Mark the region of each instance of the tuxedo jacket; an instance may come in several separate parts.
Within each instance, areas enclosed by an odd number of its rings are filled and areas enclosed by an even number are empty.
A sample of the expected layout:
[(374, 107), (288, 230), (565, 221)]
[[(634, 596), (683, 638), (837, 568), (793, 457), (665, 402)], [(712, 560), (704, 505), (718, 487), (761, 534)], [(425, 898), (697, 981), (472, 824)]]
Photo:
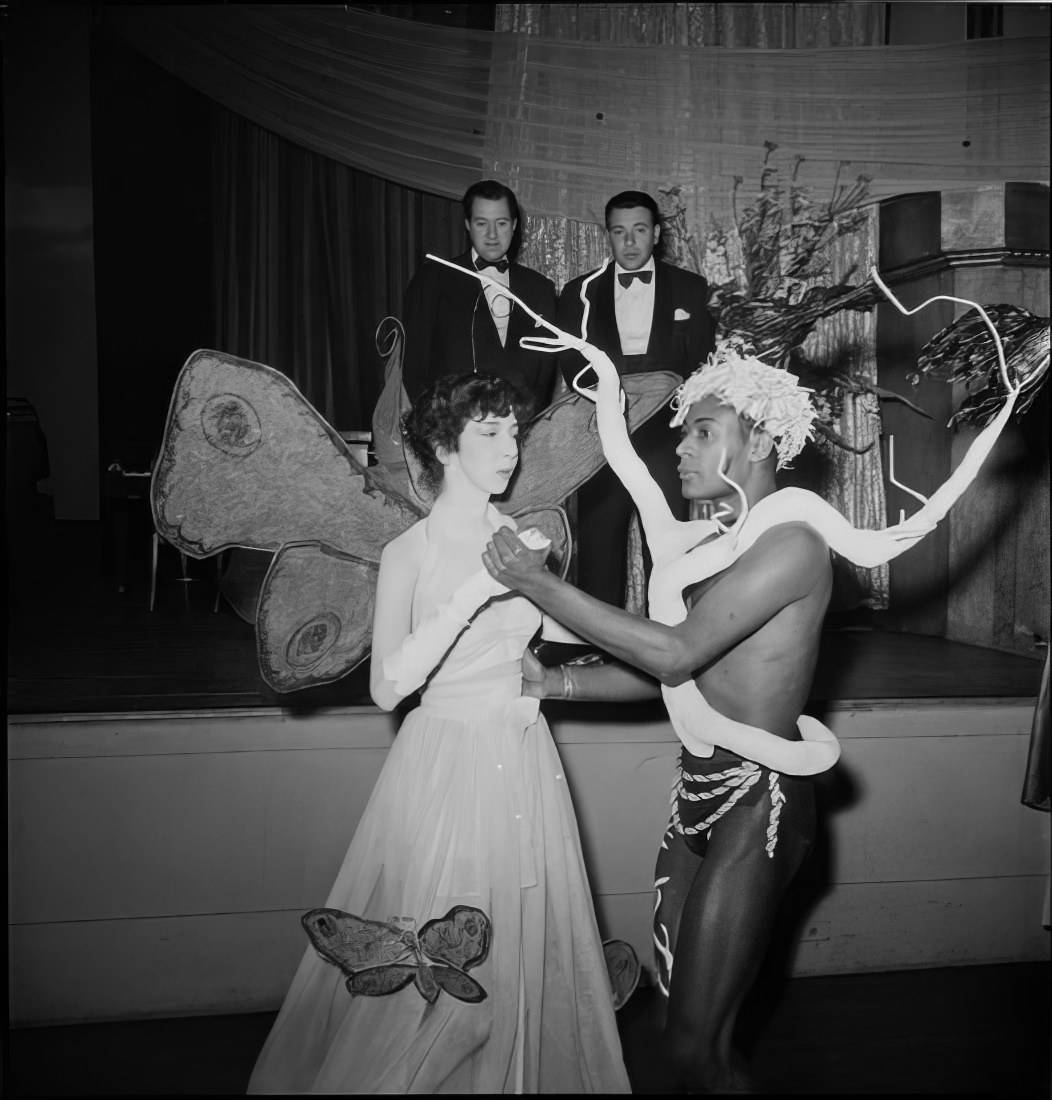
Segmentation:
[[(703, 277), (662, 261), (655, 261), (654, 307), (648, 347), (642, 361), (634, 360), (629, 373), (667, 370), (686, 378), (704, 362), (715, 346), (715, 325), (707, 310), (708, 286)], [(615, 264), (611, 263), (603, 273), (590, 284), (587, 294), (590, 304), (587, 340), (607, 354), (622, 375), (627, 371), (616, 320), (614, 301)], [(569, 282), (560, 293), (557, 317), (558, 327), (574, 335), (580, 335), (583, 309), (579, 291), (587, 275), (582, 275)], [(568, 386), (586, 361), (578, 352), (567, 351), (560, 355), (560, 365)]]
[[(408, 284), (404, 299), (405, 348), (403, 358), (403, 383), (410, 401), (415, 400), (427, 385), (446, 374), (489, 373), (509, 379), (533, 396), (537, 411), (549, 404), (555, 373), (555, 355), (522, 349), (519, 344), (520, 337), (551, 335), (517, 304), (512, 303), (505, 343), (502, 347), (480, 280), (458, 274), (439, 264), (427, 260)], [(556, 312), (556, 294), (553, 282), (539, 273), (516, 263), (509, 263), (509, 289), (543, 317), (553, 322)], [(451, 261), (473, 271), (470, 250)]]

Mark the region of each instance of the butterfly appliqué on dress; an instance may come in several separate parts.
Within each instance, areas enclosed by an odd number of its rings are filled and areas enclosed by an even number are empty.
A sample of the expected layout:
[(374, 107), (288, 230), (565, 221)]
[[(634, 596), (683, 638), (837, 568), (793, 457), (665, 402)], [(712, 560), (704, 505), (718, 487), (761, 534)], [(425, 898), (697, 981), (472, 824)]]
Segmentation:
[(485, 912), (470, 906), (456, 905), (442, 917), (426, 922), (418, 933), (397, 924), (369, 920), (332, 908), (312, 909), (301, 917), (305, 931), (321, 957), (338, 967), (346, 976), (346, 986), (352, 995), (380, 996), (395, 993), (412, 983), (427, 1001), (433, 1005), (442, 990), (463, 1002), (478, 1003), (488, 998), (485, 989), (467, 971), (481, 964), (488, 956), (492, 927)]

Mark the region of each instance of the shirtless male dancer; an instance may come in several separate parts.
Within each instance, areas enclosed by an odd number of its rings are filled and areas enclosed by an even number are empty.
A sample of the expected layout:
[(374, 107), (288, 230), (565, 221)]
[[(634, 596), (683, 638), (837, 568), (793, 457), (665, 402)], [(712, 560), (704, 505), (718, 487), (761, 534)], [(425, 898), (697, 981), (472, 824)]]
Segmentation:
[[(797, 722), (810, 691), (832, 578), (828, 545), (812, 526), (791, 520), (768, 529), (728, 567), (685, 591), (686, 619), (672, 626), (630, 614), (582, 593), (544, 568), (545, 550), (529, 550), (511, 533), (497, 531), (483, 559), (490, 574), (617, 659), (605, 665), (545, 668), (527, 651), (524, 661), (524, 691), (535, 696), (589, 700), (626, 700), (653, 697), (661, 685), (675, 686), (693, 680), (709, 705), (724, 716), (797, 742)], [(665, 1039), (674, 1068), (691, 1089), (714, 1092), (748, 1090), (751, 1084), (732, 1052), (732, 1035), (738, 1011), (762, 964), (779, 900), (810, 849), (815, 827), (814, 796), (810, 777), (775, 773), (717, 746), (711, 756), (698, 757), (683, 747), (672, 817), (658, 856), (655, 925), (661, 988), (669, 996)], [(775, 470), (799, 451), (814, 415), (804, 392), (794, 396), (804, 418), (755, 418), (764, 401), (765, 371), (783, 380), (786, 373), (753, 361), (755, 376), (743, 387), (738, 370), (702, 368), (678, 390), (681, 439), (676, 449), (684, 497), (713, 503), (716, 515), (730, 528), (741, 511), (741, 498), (729, 481), (741, 487), (749, 509), (776, 491)]]

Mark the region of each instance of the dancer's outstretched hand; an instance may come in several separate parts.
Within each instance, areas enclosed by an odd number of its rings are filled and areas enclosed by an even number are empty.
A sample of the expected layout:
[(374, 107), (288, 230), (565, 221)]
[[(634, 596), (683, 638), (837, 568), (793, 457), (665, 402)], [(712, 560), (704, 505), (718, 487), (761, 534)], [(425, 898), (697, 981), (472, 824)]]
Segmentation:
[(544, 571), (551, 543), (533, 529), (523, 532), (522, 539), (507, 528), (501, 528), (495, 532), (483, 555), (483, 562), (490, 576), (510, 589), (521, 590), (521, 585), (529, 582), (530, 578)]

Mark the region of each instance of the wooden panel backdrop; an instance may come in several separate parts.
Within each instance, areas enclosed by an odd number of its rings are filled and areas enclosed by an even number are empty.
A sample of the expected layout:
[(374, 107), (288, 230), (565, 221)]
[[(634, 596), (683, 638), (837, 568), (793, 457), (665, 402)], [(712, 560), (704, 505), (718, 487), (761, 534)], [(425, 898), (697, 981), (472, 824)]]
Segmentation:
[[(1029, 656), (1041, 656), (1049, 633), (1049, 500), (1048, 389), (1020, 420), (1009, 425), (984, 469), (943, 525), (917, 548), (891, 563), (891, 602), (886, 616), (893, 629), (934, 635)], [(1034, 184), (1001, 184), (977, 189), (906, 196), (881, 204), (881, 269), (905, 306), (912, 307), (939, 293), (988, 304), (1014, 303), (1046, 318), (1049, 313), (1049, 254), (1048, 187)], [(889, 304), (878, 306), (879, 384), (910, 398), (933, 416), (927, 421), (900, 403), (883, 403), (884, 439), (894, 436), (897, 479), (927, 496), (956, 468), (976, 433), (973, 429), (949, 430), (945, 424), (963, 397), (945, 383), (915, 375), (916, 359), (925, 342), (970, 307), (942, 301), (909, 318)], [(915, 512), (917, 503), (888, 483), (888, 523), (897, 522), (900, 508)]]

